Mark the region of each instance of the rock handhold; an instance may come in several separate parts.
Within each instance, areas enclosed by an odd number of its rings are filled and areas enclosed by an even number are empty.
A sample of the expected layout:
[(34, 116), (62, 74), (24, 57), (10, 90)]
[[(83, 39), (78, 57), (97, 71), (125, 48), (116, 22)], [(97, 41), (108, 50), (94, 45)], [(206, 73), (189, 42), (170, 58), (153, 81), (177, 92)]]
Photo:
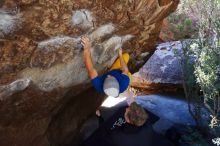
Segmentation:
[(82, 10), (78, 10), (73, 12), (72, 21), (72, 25), (81, 29), (82, 30), (86, 31), (87, 29), (87, 31), (93, 28), (95, 19), (92, 15), (91, 12), (85, 9), (80, 9)]
[(56, 36), (58, 37), (51, 38), (51, 39), (40, 42), (39, 41), (38, 48), (38, 49), (42, 49), (43, 51), (48, 53), (53, 51), (54, 52), (56, 51), (65, 44), (65, 47), (70, 46), (68, 47), (73, 46), (75, 46), (76, 42), (76, 39), (68, 36)]
[[(103, 48), (104, 50), (102, 54), (98, 60), (98, 63), (101, 64), (105, 62), (105, 63), (109, 63), (107, 65), (109, 68), (113, 63), (114, 61), (117, 57), (117, 50), (121, 48), (123, 44), (124, 43), (129, 40), (130, 40), (135, 36), (129, 35), (125, 35), (127, 36), (114, 36), (109, 39), (106, 41), (102, 43)], [(112, 61), (109, 61), (110, 60)]]
[(115, 26), (111, 23), (107, 24), (106, 24), (99, 27), (90, 34), (89, 33), (89, 37), (91, 41), (91, 43), (92, 43), (97, 40), (99, 40), (106, 36), (107, 35), (111, 35), (115, 30)]
[(0, 101), (6, 100), (7, 97), (11, 96), (11, 95), (20, 91), (22, 91), (28, 87), (30, 85), (31, 81), (30, 79), (19, 79), (15, 81), (8, 85), (2, 86), (0, 86)]
[(13, 13), (15, 12), (11, 11), (8, 11), (0, 9), (0, 38), (4, 38), (7, 35), (11, 34), (17, 29), (18, 29), (21, 22), (20, 17), (17, 15)]

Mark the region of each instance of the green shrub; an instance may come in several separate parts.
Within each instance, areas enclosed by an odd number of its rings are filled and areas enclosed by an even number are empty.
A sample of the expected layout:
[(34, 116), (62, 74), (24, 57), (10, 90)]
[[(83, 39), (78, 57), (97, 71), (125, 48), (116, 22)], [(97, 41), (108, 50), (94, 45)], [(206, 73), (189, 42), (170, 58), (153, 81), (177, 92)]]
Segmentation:
[[(185, 93), (187, 98), (189, 102), (193, 104), (195, 108), (192, 108), (189, 103), (189, 108), (190, 112), (197, 122), (198, 126), (204, 126), (201, 122), (205, 120), (202, 116), (201, 109), (204, 105), (211, 114), (209, 123), (205, 126), (208, 126), (212, 129), (209, 129), (209, 134), (218, 145), (217, 141), (218, 141), (220, 130), (220, 0), (201, 0), (199, 1), (191, 1), (191, 4), (197, 6), (198, 18), (197, 24), (198, 32), (198, 39), (189, 43), (184, 45), (183, 52), (183, 56), (181, 60), (181, 63), (183, 67), (184, 87)], [(185, 19), (183, 26), (187, 26), (189, 29), (192, 24), (192, 21)], [(194, 61), (192, 62), (192, 57)]]

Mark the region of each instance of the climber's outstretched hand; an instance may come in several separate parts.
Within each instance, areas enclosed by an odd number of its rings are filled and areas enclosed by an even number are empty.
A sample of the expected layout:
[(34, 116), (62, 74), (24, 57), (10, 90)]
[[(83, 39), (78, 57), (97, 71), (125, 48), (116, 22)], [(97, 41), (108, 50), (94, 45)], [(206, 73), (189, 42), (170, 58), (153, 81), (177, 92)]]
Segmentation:
[(119, 56), (122, 56), (122, 50), (121, 47), (118, 51)]
[(121, 69), (123, 73), (123, 74), (128, 75), (129, 71), (126, 63), (123, 57), (123, 52), (121, 48), (118, 50), (119, 60), (120, 58)]
[(81, 43), (84, 49), (86, 50), (90, 50), (91, 46), (90, 40), (89, 40), (88, 36), (84, 35), (86, 36), (82, 36), (81, 39)]
[(84, 49), (83, 56), (84, 61), (88, 74), (91, 80), (92, 79), (93, 79), (98, 76), (98, 74), (95, 68), (94, 68), (91, 56), (91, 51), (90, 53), (91, 45), (90, 41), (88, 37), (89, 36), (82, 36), (81, 39), (81, 43)]

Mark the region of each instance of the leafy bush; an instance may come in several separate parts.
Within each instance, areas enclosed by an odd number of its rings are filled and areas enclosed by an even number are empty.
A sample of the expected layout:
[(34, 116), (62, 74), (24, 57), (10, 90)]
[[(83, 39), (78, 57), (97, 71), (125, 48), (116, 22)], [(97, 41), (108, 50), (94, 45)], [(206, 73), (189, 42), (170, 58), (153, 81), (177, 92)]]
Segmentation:
[[(192, 108), (190, 103), (189, 108), (190, 112), (193, 116), (197, 122), (198, 126), (204, 126), (202, 122), (204, 121), (201, 110), (204, 105), (211, 114), (210, 123), (206, 125), (213, 129), (209, 130), (210, 135), (213, 139), (213, 144), (220, 145), (219, 141), (220, 141), (219, 135), (220, 131), (220, 68), (220, 0), (204, 0), (196, 1), (193, 0), (185, 2), (190, 6), (188, 10), (192, 10), (191, 7), (195, 8), (193, 13), (197, 13), (198, 19), (196, 23), (198, 30), (198, 39), (193, 41), (188, 44), (183, 44), (184, 47), (183, 52), (183, 56), (181, 60), (181, 63), (183, 67), (184, 87), (186, 95), (188, 101), (194, 105)], [(185, 19), (184, 23), (184, 27), (189, 26), (192, 24), (189, 20)], [(189, 11), (181, 11), (189, 15)], [(178, 27), (182, 30), (183, 30), (183, 27)]]
[(200, 133), (199, 131), (194, 129), (190, 127), (188, 127), (187, 130), (186, 134), (182, 135), (180, 141), (182, 143), (184, 143), (191, 146), (210, 146), (210, 143), (207, 142)]
[(174, 35), (175, 40), (177, 40), (185, 38), (194, 38), (196, 35), (197, 29), (193, 24), (193, 20), (189, 17), (187, 15), (179, 14), (173, 13), (175, 14), (170, 15), (168, 18), (168, 20), (170, 24), (169, 28), (170, 30)]

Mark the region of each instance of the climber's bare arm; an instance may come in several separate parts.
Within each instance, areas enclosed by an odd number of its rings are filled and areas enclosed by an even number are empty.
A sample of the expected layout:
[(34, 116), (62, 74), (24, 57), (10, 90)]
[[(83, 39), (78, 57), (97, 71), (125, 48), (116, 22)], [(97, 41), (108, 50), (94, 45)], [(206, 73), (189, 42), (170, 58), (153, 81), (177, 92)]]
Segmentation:
[(126, 63), (124, 60), (122, 53), (122, 49), (119, 49), (119, 53), (118, 51), (119, 55), (119, 56), (121, 67), (123, 74), (128, 75), (129, 71)]
[(84, 49), (83, 56), (84, 62), (86, 66), (87, 71), (89, 75), (90, 79), (93, 79), (98, 76), (98, 74), (96, 70), (93, 66), (91, 55), (91, 50), (90, 52), (91, 46), (91, 44), (88, 37), (87, 36), (83, 36), (82, 38), (81, 36), (81, 44), (82, 44)]

